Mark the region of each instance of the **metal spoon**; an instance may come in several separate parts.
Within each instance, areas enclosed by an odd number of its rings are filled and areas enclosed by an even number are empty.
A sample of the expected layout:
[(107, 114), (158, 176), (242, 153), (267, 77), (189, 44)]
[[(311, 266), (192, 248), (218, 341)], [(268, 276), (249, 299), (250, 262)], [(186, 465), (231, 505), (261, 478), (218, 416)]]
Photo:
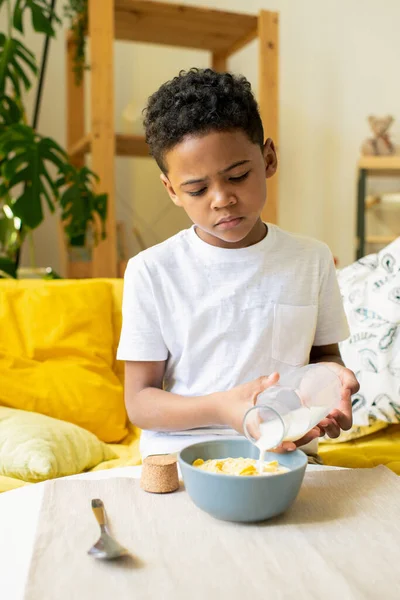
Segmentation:
[(121, 545), (111, 536), (106, 523), (106, 516), (103, 502), (99, 499), (92, 499), (91, 504), (93, 512), (99, 524), (101, 532), (100, 536), (97, 542), (88, 550), (88, 554), (99, 559), (113, 559), (128, 555), (128, 550)]

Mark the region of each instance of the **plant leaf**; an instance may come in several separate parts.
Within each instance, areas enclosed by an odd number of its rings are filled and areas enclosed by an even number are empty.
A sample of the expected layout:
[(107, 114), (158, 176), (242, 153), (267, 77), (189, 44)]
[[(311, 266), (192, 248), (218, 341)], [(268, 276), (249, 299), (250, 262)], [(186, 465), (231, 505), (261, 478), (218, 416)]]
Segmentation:
[(37, 71), (36, 65), (32, 58), (33, 56), (25, 47), (22, 43), (15, 39), (6, 37), (3, 33), (0, 33), (0, 95), (5, 95), (7, 84), (11, 87), (13, 92), (17, 97), (21, 97), (21, 91), (20, 78), (26, 90), (31, 86), (29, 75), (36, 75)]
[(9, 184), (10, 189), (21, 183), (22, 183), (26, 182), (29, 177), (29, 168), (20, 169), (17, 173), (13, 174), (12, 178), (10, 179)]
[(5, 95), (1, 95), (0, 98), (0, 134), (1, 132), (1, 127), (4, 126), (19, 122), (22, 116), (22, 112), (20, 108), (13, 98)]
[(15, 60), (13, 67), (14, 67), (15, 75), (21, 79), (23, 83), (26, 90), (28, 90), (29, 89), (31, 85), (30, 81), (25, 73), (19, 64), (17, 60)]
[[(70, 167), (66, 153), (60, 148), (60, 151), (49, 151), (49, 147), (59, 148), (56, 144), (49, 144), (48, 138), (44, 138), (27, 125), (19, 123), (9, 126), (4, 134), (0, 135), (0, 154), (5, 158), (0, 167), (0, 183), (5, 191), (13, 198), (11, 205), (14, 215), (20, 218), (24, 226), (32, 229), (38, 226), (43, 219), (43, 211), (42, 202), (46, 202), (50, 210), (54, 211), (55, 204), (59, 196), (59, 187), (57, 183), (60, 173), (68, 172)], [(50, 167), (57, 169), (55, 175), (51, 175)], [(23, 191), (18, 187), (23, 183)]]
[(31, 10), (32, 20), (32, 24), (35, 31), (43, 33), (51, 37), (55, 37), (55, 31), (51, 23), (50, 19), (50, 15), (46, 16), (45, 12), (33, 1), (29, 1), (27, 4)]
[(16, 0), (13, 17), (13, 24), (16, 29), (22, 33), (24, 33), (22, 17), (22, 11), (21, 4), (23, 0)]
[(2, 33), (0, 33), (0, 49), (1, 53), (0, 60), (0, 93), (3, 94), (5, 93), (5, 88), (7, 76), (9, 65), (13, 58), (15, 49), (15, 45), (12, 39), (8, 38)]
[(64, 169), (66, 161), (68, 160), (68, 158), (66, 154), (61, 154), (61, 156), (55, 153), (50, 151), (43, 143), (41, 146), (41, 150), (42, 156), (57, 166), (62, 173)]
[(60, 24), (61, 22), (55, 13), (51, 11), (51, 4), (46, 0), (17, 0), (15, 6), (13, 16), (13, 26), (22, 33), (24, 33), (23, 19), (26, 12), (30, 12), (33, 29), (37, 32), (46, 34), (53, 38), (55, 35), (54, 23)]
[(15, 216), (19, 217), (26, 226), (32, 229), (36, 228), (43, 220), (43, 214), (41, 202), (34, 202), (29, 186), (28, 186), (17, 199), (13, 202), (12, 207)]
[[(67, 174), (66, 179), (67, 183), (65, 189), (60, 198), (60, 203), (62, 210), (62, 215), (61, 217), (64, 222), (65, 231), (70, 240), (80, 237), (85, 235), (89, 225), (96, 227), (96, 215), (99, 217), (101, 225), (101, 237), (105, 238), (105, 223), (107, 211), (107, 194), (96, 194), (93, 185), (95, 178), (93, 173), (86, 167), (79, 169), (72, 168)], [(96, 231), (94, 231), (96, 239)]]
[(32, 52), (18, 40), (16, 40), (17, 54), (23, 60), (32, 67), (33, 70), (37, 68), (36, 63), (36, 58), (33, 52)]
[(54, 213), (55, 209), (54, 203), (50, 195), (48, 190), (41, 180), (40, 184), (41, 186), (41, 192), (44, 199), (45, 199), (49, 209), (51, 213)]
[(15, 279), (17, 275), (17, 264), (12, 260), (7, 257), (4, 257), (0, 256), (0, 277), (14, 278)]
[(54, 181), (49, 174), (47, 169), (44, 169), (42, 174), (44, 179), (55, 196), (58, 196), (58, 188), (57, 181), (58, 180)]

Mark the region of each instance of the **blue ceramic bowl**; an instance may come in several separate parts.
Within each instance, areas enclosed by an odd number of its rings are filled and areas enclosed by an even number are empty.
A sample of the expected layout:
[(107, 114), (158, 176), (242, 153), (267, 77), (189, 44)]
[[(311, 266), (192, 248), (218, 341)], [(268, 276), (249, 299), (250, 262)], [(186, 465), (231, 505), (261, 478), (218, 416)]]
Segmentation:
[(281, 514), (289, 508), (296, 498), (300, 489), (308, 462), (305, 454), (298, 450), (286, 454), (266, 453), (265, 461), (278, 460), (281, 465), (290, 469), (287, 473), (270, 476), (235, 476), (210, 473), (192, 466), (193, 461), (199, 458), (205, 460), (233, 457), (258, 458), (259, 452), (257, 448), (244, 438), (222, 438), (217, 440), (201, 443), (196, 443), (186, 447), (179, 453), (179, 463), (186, 490), (195, 505), (218, 519), (237, 522), (260, 522)]

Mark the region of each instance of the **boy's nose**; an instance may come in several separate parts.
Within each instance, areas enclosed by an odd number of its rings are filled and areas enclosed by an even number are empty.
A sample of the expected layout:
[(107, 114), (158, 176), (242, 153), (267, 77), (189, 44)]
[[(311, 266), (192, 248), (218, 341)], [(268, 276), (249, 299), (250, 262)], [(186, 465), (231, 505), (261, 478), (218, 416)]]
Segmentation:
[(217, 209), (225, 208), (225, 207), (236, 204), (237, 200), (235, 196), (232, 193), (225, 190), (218, 190), (213, 196), (212, 204), (212, 208)]

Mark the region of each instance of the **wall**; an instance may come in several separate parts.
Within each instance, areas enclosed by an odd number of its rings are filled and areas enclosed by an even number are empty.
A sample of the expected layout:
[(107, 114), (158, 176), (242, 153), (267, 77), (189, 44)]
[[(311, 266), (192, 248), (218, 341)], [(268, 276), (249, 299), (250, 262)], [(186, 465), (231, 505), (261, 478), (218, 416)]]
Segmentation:
[[(255, 13), (262, 8), (280, 11), (280, 226), (319, 238), (329, 244), (342, 265), (353, 261), (354, 252), (356, 164), (362, 140), (369, 134), (366, 117), (370, 112), (379, 115), (391, 113), (398, 117), (392, 132), (400, 143), (400, 80), (397, 76), (400, 41), (397, 25), (400, 21), (400, 3), (396, 0), (386, 0), (384, 5), (373, 0), (248, 0), (198, 0), (196, 4), (221, 9)], [(159, 181), (157, 167), (147, 159), (117, 159), (117, 216), (125, 221), (129, 234), (134, 224), (139, 228), (146, 245), (156, 243), (187, 224), (186, 217), (171, 205)], [(115, 43), (116, 65), (116, 125), (121, 130), (127, 130), (128, 124), (122, 120), (122, 109), (134, 98), (134, 110), (140, 111), (149, 95), (164, 81), (172, 77), (182, 68), (208, 65), (208, 53), (123, 43)], [(64, 81), (64, 52), (63, 35), (52, 44), (40, 122), (40, 132), (54, 136), (61, 144), (65, 143), (65, 98), (61, 91)], [(48, 219), (35, 234), (37, 263), (58, 267), (56, 223), (54, 219)], [(257, 50), (254, 42), (233, 58), (229, 68), (246, 74), (257, 91)], [(39, 37), (27, 32), (28, 46), (39, 48)], [(129, 247), (132, 254), (140, 248), (137, 240), (130, 235)], [(181, 0), (181, 4), (192, 4), (194, 0)]]

